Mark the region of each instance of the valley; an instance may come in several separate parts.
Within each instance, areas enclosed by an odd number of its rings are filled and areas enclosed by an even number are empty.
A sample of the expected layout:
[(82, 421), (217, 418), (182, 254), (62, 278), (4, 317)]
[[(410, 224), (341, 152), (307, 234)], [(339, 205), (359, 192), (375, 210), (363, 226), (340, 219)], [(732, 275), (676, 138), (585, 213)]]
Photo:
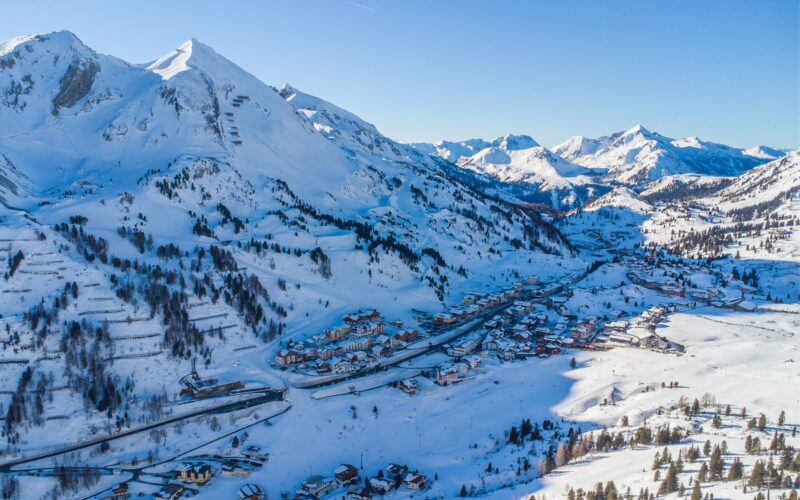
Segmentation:
[(787, 497), (800, 487), (800, 379), (796, 364), (800, 358), (800, 154), (770, 148), (740, 149), (691, 138), (671, 139), (640, 126), (594, 140), (576, 136), (550, 150), (526, 135), (409, 145), (394, 141), (354, 114), (291, 86), (271, 87), (194, 38), (148, 64), (133, 64), (95, 52), (67, 31), (0, 42), (0, 253), (7, 263), (0, 286), (1, 489), (5, 498), (433, 498), (698, 498), (748, 498), (768, 491)]

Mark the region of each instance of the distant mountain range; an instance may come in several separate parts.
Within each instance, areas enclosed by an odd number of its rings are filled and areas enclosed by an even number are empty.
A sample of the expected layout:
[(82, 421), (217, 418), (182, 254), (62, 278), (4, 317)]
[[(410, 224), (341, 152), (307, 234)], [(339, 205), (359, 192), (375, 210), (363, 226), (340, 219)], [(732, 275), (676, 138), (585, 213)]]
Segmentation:
[(460, 166), (492, 177), (502, 182), (531, 184), (537, 191), (573, 191), (587, 185), (605, 186), (624, 185), (631, 187), (641, 187), (648, 183), (666, 176), (681, 174), (698, 174), (718, 176), (736, 176), (756, 166), (783, 156), (785, 151), (764, 146), (747, 149), (739, 149), (690, 137), (682, 139), (673, 139), (648, 130), (639, 124), (630, 129), (597, 139), (575, 136), (549, 150), (530, 137), (509, 135), (490, 141), (475, 139), (460, 142), (443, 141), (433, 144), (413, 144), (418, 150), (441, 157)]

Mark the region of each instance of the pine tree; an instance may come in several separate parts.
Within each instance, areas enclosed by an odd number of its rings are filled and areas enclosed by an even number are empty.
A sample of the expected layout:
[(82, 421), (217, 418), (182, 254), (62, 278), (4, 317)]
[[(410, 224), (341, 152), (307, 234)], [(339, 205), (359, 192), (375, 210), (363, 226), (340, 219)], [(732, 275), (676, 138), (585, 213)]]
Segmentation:
[(720, 448), (717, 446), (715, 446), (710, 458), (708, 467), (709, 469), (711, 479), (714, 480), (721, 479), (724, 468), (724, 461)]
[(766, 419), (764, 414), (761, 414), (758, 421), (758, 430), (762, 432), (764, 432), (766, 427)]
[(459, 494), (460, 497), (467, 497), (468, 492), (467, 491), (466, 487), (463, 483)]
[(701, 482), (705, 482), (707, 481), (708, 471), (708, 465), (704, 462), (703, 461), (699, 470), (698, 475), (698, 481)]
[(785, 411), (782, 410), (779, 416), (778, 421), (778, 426), (782, 426), (784, 425), (786, 416), (785, 415)]
[(701, 484), (699, 480), (698, 480), (694, 482), (694, 484), (691, 495), (690, 500), (702, 500), (702, 493), (700, 485)]
[(517, 444), (519, 440), (518, 432), (516, 426), (512, 426), (511, 431), (510, 430), (508, 441), (513, 444)]
[(658, 495), (666, 495), (673, 492), (677, 491), (678, 487), (678, 483), (677, 472), (674, 465), (675, 464), (671, 464), (664, 479), (659, 486)]
[(755, 464), (752, 469), (748, 485), (754, 487), (760, 488), (762, 486), (764, 473), (765, 469), (763, 461), (759, 460)]
[(733, 461), (727, 475), (727, 480), (732, 481), (741, 479), (743, 476), (743, 465), (740, 459), (737, 456)]

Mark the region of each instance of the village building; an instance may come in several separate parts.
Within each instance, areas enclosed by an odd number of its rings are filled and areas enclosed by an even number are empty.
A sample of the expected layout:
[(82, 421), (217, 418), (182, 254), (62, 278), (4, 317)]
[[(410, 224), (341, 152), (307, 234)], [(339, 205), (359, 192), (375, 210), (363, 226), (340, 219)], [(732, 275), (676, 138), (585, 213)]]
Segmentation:
[(246, 484), (240, 488), (237, 493), (238, 497), (238, 500), (265, 500), (266, 496), (264, 492), (260, 486), (255, 484)]
[(419, 387), (417, 381), (414, 379), (404, 379), (397, 382), (397, 387), (404, 392), (408, 394), (413, 394), (419, 391)]
[(348, 373), (354, 371), (356, 368), (351, 361), (341, 358), (331, 359), (330, 364), (332, 373), (339, 374)]
[(404, 479), (404, 483), (408, 489), (413, 490), (424, 490), (427, 485), (427, 477), (421, 474), (415, 472), (413, 473), (408, 473)]
[(481, 364), (481, 360), (479, 356), (473, 355), (471, 356), (467, 356), (463, 358), (463, 360), (467, 365), (470, 369), (474, 369), (480, 366)]
[(455, 363), (444, 363), (435, 369), (434, 380), (438, 385), (446, 386), (459, 381), (468, 370), (468, 364), (461, 362)]
[(368, 479), (368, 484), (370, 489), (379, 494), (384, 495), (390, 492), (393, 488), (393, 483), (387, 479), (374, 477)]
[(342, 343), (338, 346), (337, 351), (343, 353), (349, 352), (360, 351), (368, 349), (372, 346), (373, 342), (372, 338), (360, 338), (356, 339), (349, 339)]
[(348, 490), (347, 498), (353, 500), (371, 500), (372, 497), (370, 489), (364, 487), (354, 486)]
[(474, 294), (466, 294), (462, 299), (461, 304), (464, 305), (468, 305), (476, 303), (480, 298), (480, 295)]
[(384, 324), (381, 322), (376, 322), (371, 321), (367, 322), (362, 322), (355, 325), (350, 333), (351, 336), (356, 337), (361, 337), (380, 334), (384, 332)]
[(390, 479), (394, 480), (403, 476), (404, 476), (408, 469), (408, 467), (394, 463), (390, 463), (385, 469), (386, 477)]
[(376, 310), (372, 309), (372, 310), (363, 311), (359, 311), (355, 313), (349, 314), (343, 318), (344, 322), (352, 325), (358, 323), (368, 321), (375, 321), (381, 319), (381, 314)]
[(129, 496), (129, 490), (128, 483), (121, 483), (114, 486), (111, 491), (111, 498), (114, 500), (126, 500)]
[(326, 330), (323, 332), (328, 341), (332, 342), (341, 339), (351, 331), (352, 327), (348, 325), (342, 325)]
[(463, 356), (475, 351), (480, 347), (482, 340), (481, 335), (477, 334), (470, 334), (453, 345), (448, 349), (448, 353), (453, 356)]
[(242, 465), (239, 461), (235, 460), (231, 460), (229, 461), (225, 461), (221, 467), (220, 474), (224, 476), (235, 477), (248, 477), (251, 473), (250, 469)]
[(265, 462), (269, 460), (269, 455), (263, 447), (256, 445), (250, 445), (243, 449), (241, 453), (244, 457), (261, 462)]
[(457, 319), (453, 314), (447, 313), (439, 313), (434, 315), (433, 319), (434, 323), (442, 325), (446, 325), (454, 323)]
[(414, 329), (407, 329), (398, 332), (394, 334), (394, 339), (405, 342), (409, 342), (415, 340), (419, 336), (419, 332)]
[(343, 486), (357, 483), (360, 479), (357, 468), (350, 464), (342, 464), (335, 469), (334, 474), (335, 481), (341, 486)]
[(298, 351), (291, 349), (285, 349), (278, 352), (275, 356), (275, 363), (280, 366), (288, 366), (299, 363), (303, 362), (305, 359), (305, 355)]
[(167, 500), (176, 500), (182, 497), (185, 492), (186, 492), (186, 488), (182, 485), (177, 483), (166, 483), (155, 495), (156, 498)]
[(319, 498), (325, 495), (335, 487), (335, 483), (331, 480), (322, 476), (312, 476), (305, 481), (301, 486), (302, 490), (314, 498)]
[(197, 465), (190, 463), (181, 463), (175, 471), (175, 477), (180, 480), (187, 481), (202, 485), (207, 483), (211, 478), (213, 474), (211, 467), (207, 464), (201, 464)]

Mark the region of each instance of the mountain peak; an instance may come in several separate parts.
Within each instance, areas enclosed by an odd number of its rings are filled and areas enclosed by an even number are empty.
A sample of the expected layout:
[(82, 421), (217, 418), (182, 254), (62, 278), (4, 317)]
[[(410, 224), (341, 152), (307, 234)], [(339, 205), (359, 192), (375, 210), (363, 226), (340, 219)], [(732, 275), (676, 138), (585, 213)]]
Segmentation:
[(201, 42), (194, 38), (191, 38), (169, 53), (146, 66), (150, 70), (160, 75), (163, 79), (167, 80), (182, 72), (192, 69), (200, 69), (205, 68), (210, 65), (216, 65), (221, 60), (227, 61), (209, 46)]
[(511, 151), (528, 149), (540, 146), (534, 139), (526, 135), (519, 135), (507, 134), (492, 141), (492, 146)]
[(623, 135), (634, 135), (651, 136), (654, 134), (642, 125), (637, 123), (636, 125), (626, 131), (625, 131)]
[(61, 53), (71, 51), (76, 53), (85, 57), (92, 57), (96, 55), (94, 51), (83, 43), (74, 33), (65, 30), (48, 33), (43, 35), (24, 35), (12, 38), (6, 41), (0, 41), (0, 56), (4, 56), (23, 46), (27, 47), (29, 52), (35, 50), (36, 44), (42, 44), (48, 51)]

